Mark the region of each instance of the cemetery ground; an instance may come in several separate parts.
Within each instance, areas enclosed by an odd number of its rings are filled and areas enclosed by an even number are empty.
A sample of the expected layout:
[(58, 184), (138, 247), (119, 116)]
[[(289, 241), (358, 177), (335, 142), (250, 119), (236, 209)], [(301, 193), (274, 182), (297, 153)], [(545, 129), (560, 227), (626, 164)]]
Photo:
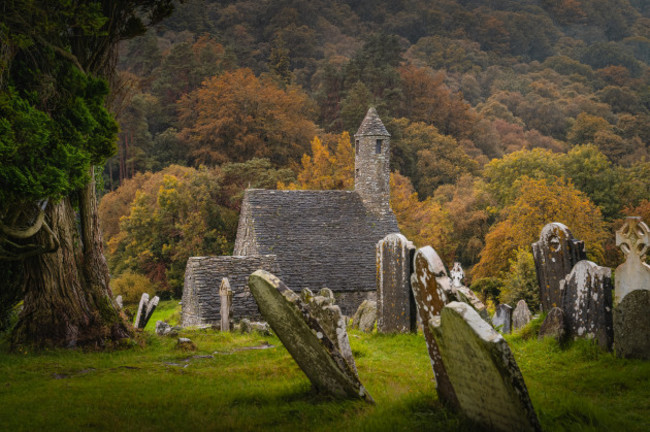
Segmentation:
[[(259, 334), (221, 333), (215, 330), (182, 330), (178, 336), (189, 337), (198, 347), (198, 351), (182, 351), (176, 348), (177, 337), (157, 337), (152, 329), (158, 319), (178, 320), (178, 302), (162, 302), (140, 338), (140, 344), (129, 349), (100, 352), (61, 350), (36, 353), (9, 353), (6, 343), (0, 345), (0, 430), (136, 430), (140, 431), (201, 430), (418, 431), (422, 430), (451, 431), (481, 430), (470, 422), (444, 409), (437, 400), (432, 371), (422, 333), (393, 335), (369, 334), (350, 330), (350, 340), (361, 380), (376, 402), (374, 406), (361, 401), (339, 401), (321, 397), (312, 392), (309, 381), (276, 337)], [(534, 334), (542, 321), (538, 318), (516, 334), (506, 336), (524, 377), (543, 429), (549, 431), (650, 431), (650, 362), (619, 359), (588, 341), (578, 340), (561, 348), (553, 339), (538, 341)], [(265, 349), (251, 349), (268, 345), (275, 347)]]

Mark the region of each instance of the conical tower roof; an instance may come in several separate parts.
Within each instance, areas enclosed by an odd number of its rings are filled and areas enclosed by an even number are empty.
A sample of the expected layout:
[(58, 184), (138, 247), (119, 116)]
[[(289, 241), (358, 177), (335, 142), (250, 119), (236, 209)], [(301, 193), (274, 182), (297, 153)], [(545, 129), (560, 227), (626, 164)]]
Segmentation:
[(357, 132), (354, 136), (390, 136), (383, 123), (379, 117), (375, 108), (371, 107), (368, 111)]

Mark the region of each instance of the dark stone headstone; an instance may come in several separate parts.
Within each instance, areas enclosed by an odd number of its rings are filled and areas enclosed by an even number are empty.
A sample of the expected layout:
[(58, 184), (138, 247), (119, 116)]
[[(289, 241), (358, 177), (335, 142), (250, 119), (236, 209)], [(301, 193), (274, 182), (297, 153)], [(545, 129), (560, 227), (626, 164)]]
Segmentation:
[(492, 319), (492, 323), (495, 328), (503, 334), (507, 334), (511, 333), (512, 329), (512, 313), (513, 309), (509, 304), (501, 303), (496, 308), (495, 314)]
[(512, 325), (514, 330), (517, 330), (523, 327), (527, 324), (532, 320), (532, 314), (529, 309), (525, 301), (526, 300), (521, 299), (517, 304), (512, 316)]
[(423, 331), (436, 382), (437, 392), (440, 400), (454, 409), (458, 409), (458, 401), (446, 371), (435, 339), (428, 323), (432, 319), (439, 316), (444, 306), (449, 302), (452, 295), (451, 280), (447, 275), (446, 269), (441, 259), (432, 247), (427, 246), (417, 250), (414, 256), (414, 272), (411, 277), (411, 285), (418, 312), (423, 324)]
[(158, 304), (159, 304), (159, 297), (155, 296), (153, 299), (149, 300), (146, 306), (146, 308), (145, 313), (141, 319), (140, 326), (139, 328), (144, 329), (149, 321)]
[(137, 329), (143, 328), (143, 325), (141, 328), (141, 322), (143, 321), (146, 314), (146, 309), (149, 302), (149, 294), (143, 293), (140, 300), (136, 316), (134, 323), (134, 327)]
[(558, 307), (554, 307), (549, 311), (540, 328), (538, 336), (540, 340), (546, 337), (552, 337), (559, 342), (562, 342), (566, 336), (566, 325), (564, 317), (564, 313), (562, 309)]
[(378, 331), (383, 333), (404, 332), (411, 332), (416, 331), (416, 318), (415, 307), (410, 289), (411, 259), (416, 247), (401, 234), (390, 234), (377, 243), (376, 251), (377, 255), (377, 300), (378, 316), (377, 327)]
[(560, 223), (554, 222), (546, 225), (541, 232), (539, 241), (532, 244), (534, 258), (540, 292), (540, 297), (543, 311), (549, 311), (552, 307), (561, 305), (560, 283), (571, 270), (576, 263), (586, 258), (583, 242), (575, 239), (568, 228)]
[(561, 283), (562, 307), (569, 336), (592, 339), (596, 339), (601, 347), (607, 350), (611, 349), (613, 339), (612, 318), (612, 292), (611, 269), (599, 266), (589, 260), (584, 260), (577, 263), (572, 270)]
[(620, 303), (615, 309), (613, 318), (614, 326), (614, 345), (617, 356), (627, 358), (633, 358), (650, 360), (650, 290), (634, 290), (626, 295)]
[(309, 308), (296, 293), (292, 291), (276, 277), (265, 271), (259, 270), (250, 275), (249, 286), (258, 304), (260, 311), (299, 366), (310, 380), (317, 391), (336, 397), (359, 398), (372, 403), (372, 399), (360, 382), (356, 374), (318, 320), (311, 314)]
[(352, 328), (360, 330), (366, 332), (370, 332), (372, 331), (377, 320), (377, 302), (370, 300), (364, 300), (359, 307), (356, 312), (353, 318), (352, 323)]
[(444, 307), (440, 316), (434, 318), (428, 323), (431, 327), (449, 377), (457, 396), (461, 410), (471, 419), (490, 430), (505, 431), (541, 431), (541, 427), (537, 418), (521, 373), (506, 341), (487, 323), (479, 315), (471, 306), (460, 302), (452, 302)]
[(627, 294), (635, 290), (650, 290), (650, 266), (645, 263), (645, 256), (650, 245), (650, 230), (640, 217), (627, 217), (624, 224), (616, 233), (616, 244), (620, 247), (626, 258), (625, 262), (616, 268), (615, 286), (615, 295), (616, 303), (619, 304)]

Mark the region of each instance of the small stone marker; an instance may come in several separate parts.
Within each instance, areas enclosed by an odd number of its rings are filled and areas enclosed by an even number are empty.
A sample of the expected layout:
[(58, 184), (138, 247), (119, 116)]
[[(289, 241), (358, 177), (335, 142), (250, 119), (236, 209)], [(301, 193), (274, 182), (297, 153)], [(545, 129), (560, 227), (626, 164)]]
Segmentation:
[(462, 287), (463, 285), (463, 280), (465, 276), (464, 272), (460, 263), (461, 262), (454, 262), (454, 264), (450, 272), (450, 276), (452, 280), (452, 285), (455, 287)]
[(186, 351), (197, 351), (197, 346), (188, 338), (184, 338), (182, 337), (177, 340), (176, 348), (179, 349)]
[(562, 306), (567, 331), (570, 336), (592, 339), (596, 339), (603, 349), (610, 350), (613, 342), (612, 313), (612, 292), (611, 269), (599, 266), (589, 260), (583, 260), (576, 264), (569, 275), (562, 281), (560, 286), (562, 295)]
[(650, 360), (650, 290), (634, 290), (626, 295), (623, 299), (617, 306), (614, 311), (613, 321), (614, 325), (614, 343), (617, 356), (627, 358), (633, 358)]
[(220, 301), (220, 311), (221, 327), (221, 331), (230, 332), (230, 321), (232, 306), (233, 293), (231, 289), (229, 283), (228, 278), (223, 278), (219, 289)]
[(523, 327), (527, 324), (532, 320), (532, 314), (527, 305), (524, 299), (519, 300), (515, 309), (512, 316), (512, 325), (514, 330), (517, 330)]
[(539, 241), (532, 244), (534, 258), (540, 292), (540, 297), (543, 311), (549, 311), (552, 307), (561, 305), (560, 283), (571, 270), (576, 263), (586, 258), (583, 242), (575, 239), (568, 228), (560, 223), (554, 222), (546, 225), (541, 232)]
[(620, 247), (624, 254), (626, 259), (624, 263), (618, 266), (615, 273), (615, 300), (618, 305), (626, 295), (635, 290), (650, 290), (650, 266), (644, 262), (645, 257), (650, 243), (650, 230), (640, 217), (627, 217), (624, 224), (616, 233), (616, 245)]
[(336, 397), (359, 398), (370, 402), (374, 402), (359, 380), (356, 374), (317, 319), (311, 314), (309, 308), (300, 298), (275, 276), (263, 270), (258, 270), (249, 277), (249, 287), (258, 304), (260, 311), (296, 362), (310, 380), (317, 391)]
[(123, 309), (123, 299), (122, 295), (118, 295), (115, 299), (115, 303), (117, 307), (119, 310)]
[(423, 324), (423, 331), (435, 378), (437, 391), (440, 400), (453, 409), (458, 409), (458, 401), (448, 376), (435, 339), (428, 323), (431, 319), (438, 317), (443, 308), (449, 301), (452, 295), (451, 288), (451, 281), (447, 274), (446, 269), (441, 259), (432, 247), (427, 246), (417, 250), (414, 256), (414, 272), (411, 277), (411, 285), (418, 312)]
[(171, 325), (164, 321), (158, 321), (156, 322), (155, 329), (155, 333), (160, 336), (164, 336), (170, 333), (171, 333), (172, 329)]
[(356, 312), (353, 318), (352, 323), (352, 328), (358, 329), (365, 332), (370, 332), (372, 331), (377, 320), (377, 302), (370, 300), (364, 300), (359, 307)]
[(471, 419), (488, 429), (502, 431), (542, 431), (531, 402), (521, 373), (506, 341), (469, 305), (459, 302), (452, 302), (444, 307), (440, 316), (434, 318), (428, 323), (432, 330), (462, 411)]
[(410, 287), (411, 259), (415, 250), (415, 246), (402, 235), (394, 233), (388, 235), (377, 243), (376, 249), (377, 263), (377, 297), (378, 319), (377, 325), (378, 331), (383, 333), (402, 332), (412, 332), (416, 330), (416, 315)]
[(553, 307), (548, 313), (539, 330), (538, 339), (540, 340), (546, 337), (552, 337), (559, 342), (563, 341), (566, 335), (566, 325), (564, 317), (564, 313), (562, 309), (558, 307)]
[(511, 333), (512, 329), (512, 315), (513, 309), (509, 304), (501, 303), (496, 308), (495, 314), (492, 319), (492, 323), (495, 328), (503, 334), (507, 334)]

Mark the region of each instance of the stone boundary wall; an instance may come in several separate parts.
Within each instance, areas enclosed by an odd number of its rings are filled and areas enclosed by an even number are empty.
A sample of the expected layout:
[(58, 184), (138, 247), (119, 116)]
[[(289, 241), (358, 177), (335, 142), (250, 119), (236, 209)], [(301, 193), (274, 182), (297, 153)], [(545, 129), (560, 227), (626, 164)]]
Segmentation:
[(231, 256), (191, 257), (187, 262), (182, 300), (182, 311), (181, 326), (185, 327), (189, 326), (212, 325), (220, 323), (220, 303), (219, 288), (223, 278), (227, 277), (233, 292), (232, 319), (238, 321), (244, 318), (261, 319), (258, 307), (248, 287), (248, 279), (251, 273), (259, 269), (265, 270), (281, 277), (275, 255), (263, 255), (261, 256)]

